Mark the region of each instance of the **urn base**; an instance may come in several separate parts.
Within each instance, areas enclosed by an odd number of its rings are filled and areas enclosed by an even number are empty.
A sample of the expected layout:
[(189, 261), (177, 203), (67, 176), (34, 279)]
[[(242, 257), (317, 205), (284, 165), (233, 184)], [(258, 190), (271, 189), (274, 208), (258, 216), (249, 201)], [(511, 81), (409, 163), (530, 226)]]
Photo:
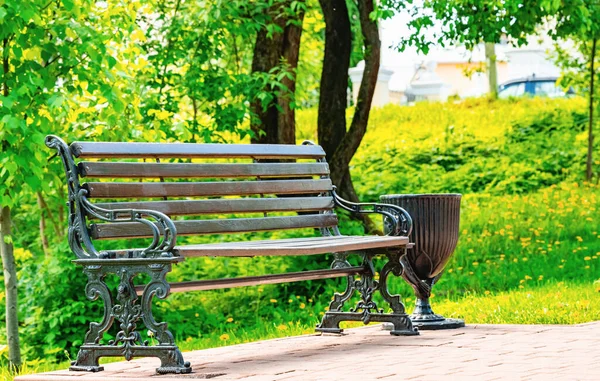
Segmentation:
[(420, 330), (434, 330), (453, 329), (465, 327), (464, 320), (459, 319), (445, 318), (441, 317), (440, 315), (434, 314), (428, 321), (427, 316), (419, 315), (419, 317), (414, 319), (411, 314), (411, 318), (414, 327), (416, 327)]

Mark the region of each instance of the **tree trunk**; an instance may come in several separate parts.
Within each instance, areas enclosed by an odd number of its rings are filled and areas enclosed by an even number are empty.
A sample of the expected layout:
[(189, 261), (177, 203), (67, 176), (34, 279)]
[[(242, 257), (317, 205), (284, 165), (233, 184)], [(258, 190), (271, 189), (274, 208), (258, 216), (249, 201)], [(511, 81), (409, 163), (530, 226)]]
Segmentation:
[[(367, 128), (370, 110), (378, 75), (380, 60), (380, 43), (377, 23), (369, 18), (375, 7), (372, 0), (358, 1), (359, 16), (365, 47), (365, 68), (358, 95), (354, 114), (350, 128), (346, 134), (345, 112), (347, 100), (348, 73), (351, 45), (351, 36), (348, 10), (344, 1), (333, 1), (321, 0), (326, 27), (325, 56), (323, 66), (319, 107), (318, 134), (320, 144), (324, 147), (330, 163), (332, 182), (337, 185), (341, 196), (353, 202), (359, 201), (353, 186), (349, 169), (349, 164), (360, 144)], [(359, 215), (365, 226), (366, 232), (379, 232), (372, 220), (365, 215)]]
[[(272, 144), (277, 143), (277, 132), (278, 112), (276, 102), (272, 101), (264, 108), (261, 100), (257, 99), (251, 103), (251, 110), (257, 118), (252, 120), (251, 126), (254, 136), (251, 141), (252, 143), (263, 144)], [(278, 65), (283, 41), (283, 33), (275, 33), (270, 37), (267, 36), (267, 30), (263, 28), (257, 34), (253, 57), (252, 68), (252, 72), (268, 73), (273, 68)], [(283, 18), (279, 18), (277, 24), (283, 29), (284, 25), (279, 25), (283, 22)], [(266, 90), (273, 93), (274, 89), (270, 88)]]
[[(14, 256), (11, 232), (11, 216), (10, 207), (0, 205), (1, 210), (0, 215), (0, 255), (2, 260), (6, 297), (6, 322), (7, 338), (9, 350), (9, 361), (11, 366), (18, 367), (21, 365), (21, 359), (18, 330), (18, 310), (16, 265)], [(9, 97), (9, 89), (7, 83), (7, 75), (9, 71), (9, 65), (8, 50), (9, 38), (3, 39), (3, 51), (2, 64), (4, 76), (3, 93), (5, 97)]]
[(593, 174), (592, 167), (593, 145), (594, 137), (593, 133), (594, 115), (594, 91), (595, 69), (594, 65), (595, 61), (597, 44), (598, 39), (594, 39), (592, 43), (592, 47), (590, 61), (590, 83), (589, 106), (589, 113), (588, 136), (588, 147), (586, 165), (586, 177), (587, 181), (591, 181)]
[(495, 49), (495, 43), (485, 43), (485, 54), (487, 62), (488, 68), (487, 72), (488, 76), (489, 90), (490, 97), (493, 99), (497, 99), (498, 95), (498, 86), (497, 67), (497, 63)]
[[(345, 0), (320, 0), (325, 23), (325, 48), (320, 87), (320, 94), (318, 110), (318, 142), (324, 148), (328, 160), (331, 159), (338, 145), (346, 134), (346, 117), (345, 113), (347, 104), (348, 73), (351, 51), (351, 28), (347, 6)], [(332, 167), (332, 171), (337, 170)]]
[(0, 220), (0, 245), (3, 267), (6, 298), (6, 322), (7, 338), (9, 350), (9, 361), (12, 366), (17, 367), (21, 366), (21, 360), (18, 329), (18, 311), (17, 288), (17, 275), (11, 233), (11, 212), (9, 206), (4, 206), (1, 211)]
[(43, 200), (40, 192), (36, 192), (37, 202), (40, 214), (39, 225), (40, 234), (42, 245), (43, 250), (45, 255), (48, 256), (49, 254), (49, 246), (48, 241), (46, 235), (46, 220), (44, 214)]
[(255, 136), (251, 139), (251, 143), (274, 144), (295, 144), (295, 114), (292, 103), (296, 86), (296, 69), (298, 65), (300, 42), (302, 29), (303, 11), (299, 14), (297, 20), (292, 20), (288, 17), (282, 16), (281, 8), (290, 4), (276, 4), (267, 11), (272, 15), (274, 24), (284, 32), (268, 35), (265, 27), (257, 33), (252, 65), (252, 72), (268, 73), (280, 64), (281, 59), (285, 60), (294, 78), (285, 78), (281, 80), (287, 91), (272, 88), (266, 89), (273, 94), (273, 99), (265, 108), (260, 100), (254, 100), (251, 105), (251, 110), (257, 117), (251, 123), (251, 129)]
[(280, 109), (278, 114), (277, 141), (280, 144), (296, 144), (295, 131), (295, 111), (292, 104), (296, 88), (296, 71), (298, 66), (302, 28), (302, 22), (305, 14), (302, 10), (298, 17), (299, 23), (293, 23), (285, 27), (283, 41), (282, 56), (292, 73), (292, 78), (285, 77), (281, 83), (288, 89), (288, 93), (278, 96), (278, 104)]

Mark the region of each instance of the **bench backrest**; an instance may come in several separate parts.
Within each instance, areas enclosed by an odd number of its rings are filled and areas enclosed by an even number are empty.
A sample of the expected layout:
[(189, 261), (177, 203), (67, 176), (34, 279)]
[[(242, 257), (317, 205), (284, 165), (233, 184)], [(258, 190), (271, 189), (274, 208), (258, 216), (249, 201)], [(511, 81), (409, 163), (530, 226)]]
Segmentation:
[[(320, 146), (312, 144), (296, 145), (275, 145), (159, 143), (74, 142), (68, 148), (68, 152), (62, 153), (63, 159), (67, 173), (76, 172), (79, 183), (70, 186), (73, 193), (81, 192), (82, 204), (73, 206), (75, 214), (84, 215), (90, 239), (117, 239), (155, 236), (156, 229), (143, 221), (135, 222), (135, 215), (115, 223), (101, 222), (94, 211), (90, 212), (85, 205), (94, 205), (98, 210), (121, 211), (132, 209), (153, 211), (163, 213), (174, 220), (177, 236), (186, 235), (248, 232), (271, 230), (306, 228), (336, 229), (337, 218), (333, 211), (332, 185), (324, 151)], [(223, 218), (233, 213), (240, 218)], [(47, 141), (48, 146), (62, 142)], [(280, 212), (302, 212), (297, 214)]]

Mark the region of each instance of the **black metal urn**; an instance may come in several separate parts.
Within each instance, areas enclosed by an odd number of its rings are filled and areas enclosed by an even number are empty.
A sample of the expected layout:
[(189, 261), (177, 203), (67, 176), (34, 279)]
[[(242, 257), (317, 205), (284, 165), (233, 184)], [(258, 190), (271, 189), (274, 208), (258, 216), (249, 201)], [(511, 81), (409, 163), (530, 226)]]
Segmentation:
[(464, 320), (446, 318), (433, 312), (429, 300), (432, 288), (442, 274), (444, 267), (456, 248), (459, 232), (461, 194), (409, 194), (407, 195), (385, 195), (380, 197), (381, 202), (396, 205), (402, 207), (411, 215), (413, 222), (413, 229), (410, 235), (410, 241), (414, 243), (414, 247), (410, 249), (402, 261), (404, 267), (403, 278), (414, 288), (416, 297), (416, 306), (411, 317), (414, 326), (424, 330), (447, 329), (464, 327)]

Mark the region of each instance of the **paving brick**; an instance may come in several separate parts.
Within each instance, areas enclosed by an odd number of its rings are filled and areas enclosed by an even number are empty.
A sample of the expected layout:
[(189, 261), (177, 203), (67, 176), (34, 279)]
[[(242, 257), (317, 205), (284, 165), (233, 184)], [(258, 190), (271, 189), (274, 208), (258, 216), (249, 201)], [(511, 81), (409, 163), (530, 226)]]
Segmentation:
[(471, 325), (461, 329), (442, 331), (422, 331), (419, 337), (395, 337), (375, 326), (347, 330), (345, 335), (310, 335), (264, 341), (184, 353), (185, 359), (191, 362), (194, 372), (188, 375), (156, 375), (153, 370), (160, 365), (158, 359), (144, 359), (106, 364), (104, 372), (96, 373), (61, 371), (17, 377), (16, 381), (104, 381), (121, 378), (128, 381), (155, 380), (189, 380), (200, 379), (258, 381), (294, 380), (311, 381), (339, 379), (362, 380), (437, 380), (450, 381), (522, 379), (541, 380), (600, 380), (600, 351), (590, 350), (600, 347), (600, 321), (576, 326), (498, 325)]

